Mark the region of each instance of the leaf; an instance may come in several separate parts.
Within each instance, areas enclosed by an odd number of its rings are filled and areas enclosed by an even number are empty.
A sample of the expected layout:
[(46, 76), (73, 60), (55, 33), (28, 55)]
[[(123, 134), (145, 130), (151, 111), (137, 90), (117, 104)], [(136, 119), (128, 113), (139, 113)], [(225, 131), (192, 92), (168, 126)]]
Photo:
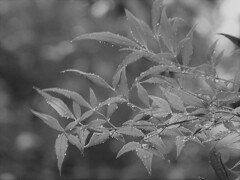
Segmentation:
[(152, 5), (151, 13), (152, 17), (152, 27), (156, 33), (157, 28), (159, 25), (159, 21), (161, 17), (161, 13), (163, 4), (161, 3), (163, 3), (162, 0), (155, 0)]
[(163, 39), (163, 41), (167, 47), (170, 51), (171, 52), (174, 54), (174, 50), (176, 45), (175, 46), (174, 34), (171, 26), (168, 20), (166, 13), (166, 10), (167, 9), (163, 8), (161, 16), (160, 25), (158, 33), (160, 34), (162, 39)]
[(112, 44), (120, 46), (124, 46), (134, 48), (139, 48), (139, 45), (137, 44), (133, 41), (125, 37), (115, 34), (114, 34), (110, 32), (97, 32), (93, 33), (85, 34), (79, 36), (72, 40), (73, 41), (79, 40), (83, 40), (87, 39), (101, 41), (107, 42)]
[(38, 92), (40, 94), (44, 97), (46, 101), (50, 106), (56, 110), (59, 115), (63, 117), (75, 119), (74, 115), (71, 112), (67, 106), (61, 99), (57, 98), (54, 97), (43, 91), (39, 89), (35, 88)]
[(95, 111), (93, 109), (89, 109), (91, 110), (85, 112), (80, 119), (82, 121), (90, 117)]
[(185, 143), (186, 141), (184, 136), (177, 136), (176, 139), (177, 154), (176, 158), (178, 158), (182, 150), (185, 145)]
[(111, 103), (113, 104), (109, 104), (107, 110), (107, 116), (108, 118), (111, 117), (114, 112), (118, 109), (118, 105), (115, 103)]
[(129, 92), (127, 79), (126, 72), (126, 68), (124, 68), (121, 73), (121, 76), (119, 86), (120, 91), (123, 96), (127, 99), (129, 98)]
[(63, 73), (68, 72), (73, 72), (77, 73), (86, 78), (92, 82), (96, 85), (101, 86), (101, 87), (110, 89), (114, 91), (114, 90), (104, 79), (97, 75), (96, 74), (88, 73), (78, 70), (72, 69), (68, 69), (64, 71), (62, 71)]
[(142, 120), (138, 121), (132, 124), (135, 126), (139, 129), (141, 129), (147, 131), (153, 131), (157, 130), (157, 129), (153, 123), (147, 121)]
[(91, 107), (87, 101), (79, 94), (75, 92), (69, 90), (57, 88), (47, 88), (49, 89), (45, 89), (42, 91), (47, 91), (48, 93), (48, 91), (57, 93), (63, 95), (68, 98), (73, 100), (75, 102), (85, 107), (91, 108)]
[(136, 78), (135, 82), (139, 82), (140, 81), (144, 78), (150, 75), (154, 75), (161, 74), (163, 72), (167, 71), (167, 66), (163, 65), (156, 65), (158, 66), (154, 66), (145, 71), (141, 73), (139, 77)]
[(141, 144), (140, 144), (137, 142), (131, 141), (133, 142), (130, 142), (126, 144), (122, 147), (118, 153), (116, 158), (120, 158), (119, 157), (127, 152), (132, 151), (134, 151), (141, 148)]
[(51, 116), (46, 114), (41, 113), (31, 110), (31, 112), (41, 119), (44, 123), (45, 123), (50, 127), (58, 131), (59, 131), (63, 132), (64, 130), (59, 123), (58, 120)]
[(124, 126), (126, 127), (122, 127), (118, 128), (117, 132), (123, 134), (135, 137), (142, 137), (145, 135), (140, 130), (133, 127)]
[(98, 103), (97, 97), (96, 96), (93, 90), (90, 88), (90, 99), (89, 97), (90, 101), (90, 105), (94, 108), (95, 107), (97, 107)]
[(213, 65), (215, 63), (211, 61), (213, 61), (213, 58), (216, 52), (215, 51), (218, 40), (216, 40), (209, 48), (207, 55), (207, 60), (211, 62), (212, 62)]
[(125, 143), (125, 139), (124, 139), (123, 135), (116, 132), (115, 131), (112, 135), (112, 137), (119, 141), (123, 142), (124, 143)]
[(64, 135), (66, 134), (62, 134), (58, 135), (58, 136), (55, 143), (55, 150), (58, 162), (58, 168), (61, 176), (61, 172), (62, 164), (64, 160), (68, 146), (68, 140), (66, 136)]
[(86, 148), (99, 144), (103, 143), (109, 138), (109, 134), (108, 132), (105, 132), (101, 133), (93, 133), (93, 134), (89, 142), (85, 147), (88, 147)]
[(78, 122), (77, 121), (73, 121), (71, 122), (65, 127), (65, 131), (69, 131), (68, 130), (72, 131), (78, 124)]
[(178, 96), (175, 94), (168, 91), (167, 90), (164, 94), (166, 97), (171, 106), (175, 109), (182, 112), (186, 112), (186, 109), (183, 105), (183, 103), (179, 96)]
[(143, 86), (141, 84), (137, 83), (137, 90), (139, 99), (147, 106), (150, 107), (149, 99), (148, 94), (145, 88), (143, 88)]
[(81, 109), (78, 103), (77, 103), (73, 101), (73, 110), (74, 114), (78, 121), (79, 119), (80, 121), (81, 115)]
[(80, 142), (82, 145), (83, 146), (84, 146), (87, 138), (90, 132), (86, 129), (78, 128), (77, 131), (78, 137), (79, 135)]
[(180, 89), (176, 89), (174, 88), (170, 90), (173, 91), (171, 92), (179, 96), (183, 102), (187, 105), (190, 105), (196, 107), (200, 107), (204, 108), (205, 106), (203, 101), (197, 97), (187, 92)]
[(166, 149), (166, 147), (161, 137), (157, 136), (152, 136), (152, 137), (148, 139), (151, 144), (152, 144), (154, 148), (161, 152), (163, 154), (167, 152)]
[(152, 100), (153, 101), (152, 104), (153, 109), (154, 107), (153, 112), (154, 116), (162, 116), (162, 115), (164, 116), (168, 114), (172, 113), (171, 109), (167, 101), (159, 97), (150, 95), (149, 96)]
[(147, 49), (148, 48), (148, 44), (149, 42), (154, 40), (153, 38), (153, 34), (151, 30), (147, 24), (143, 21), (135, 17), (132, 13), (127, 10), (125, 10), (127, 18), (128, 24), (131, 30), (131, 34), (136, 42), (142, 46), (142, 47)]
[(178, 28), (184, 23), (184, 19), (178, 17), (174, 17), (174, 18), (169, 19), (170, 24), (172, 24), (172, 28), (174, 33), (175, 33), (175, 37), (176, 36), (178, 32)]
[(123, 71), (125, 67), (132, 63), (133, 63), (142, 58), (145, 54), (143, 51), (135, 51), (126, 56), (122, 62), (118, 67), (115, 74), (114, 75), (112, 80), (112, 84), (114, 89), (116, 88), (120, 80), (122, 71)]
[(90, 124), (86, 125), (89, 127), (98, 127), (104, 124), (105, 122), (106, 124), (106, 120), (102, 119), (98, 119), (94, 120), (88, 123)]
[(81, 152), (83, 155), (83, 151), (84, 147), (80, 142), (79, 138), (76, 136), (71, 134), (70, 133), (67, 137), (69, 141), (71, 144), (76, 146)]
[(137, 154), (138, 156), (141, 160), (147, 170), (150, 175), (151, 175), (151, 167), (153, 154), (144, 149), (137, 149)]
[(213, 168), (216, 174), (220, 180), (229, 180), (228, 175), (221, 159), (221, 154), (214, 148), (213, 147), (209, 154), (210, 158), (210, 161)]
[(121, 97), (116, 96), (118, 97), (113, 97), (109, 98), (101, 103), (100, 102), (99, 107), (104, 107), (102, 106), (109, 105), (115, 103), (123, 103), (127, 101), (127, 100)]
[(186, 38), (181, 41), (180, 40), (179, 47), (182, 61), (181, 63), (186, 66), (187, 65), (188, 65), (191, 59), (192, 53), (193, 55), (192, 43), (192, 39), (188, 37), (186, 37)]
[(222, 33), (218, 33), (221, 35), (225, 36), (227, 38), (233, 43), (239, 47), (240, 47), (240, 39), (236, 37), (226, 34)]

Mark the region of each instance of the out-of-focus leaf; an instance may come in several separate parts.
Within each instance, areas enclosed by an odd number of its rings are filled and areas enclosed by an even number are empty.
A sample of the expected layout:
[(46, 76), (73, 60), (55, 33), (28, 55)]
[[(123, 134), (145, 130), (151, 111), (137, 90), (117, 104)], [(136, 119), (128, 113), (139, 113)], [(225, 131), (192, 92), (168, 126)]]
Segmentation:
[(63, 95), (68, 98), (73, 100), (75, 102), (81, 105), (82, 106), (86, 107), (91, 108), (91, 107), (87, 101), (79, 94), (75, 92), (69, 90), (57, 88), (47, 88), (49, 89), (45, 89), (42, 91), (47, 91), (48, 93), (48, 91), (56, 93)]
[(59, 131), (63, 132), (64, 130), (59, 123), (58, 120), (51, 116), (46, 114), (41, 113), (31, 110), (31, 112), (41, 119), (44, 123), (45, 123), (50, 127), (58, 131)]
[(185, 145), (185, 137), (183, 136), (177, 136), (176, 139), (177, 155), (176, 158), (178, 158), (182, 150)]
[(98, 105), (98, 101), (96, 96), (93, 90), (90, 88), (90, 98), (89, 98), (90, 100), (90, 104), (93, 108), (97, 106)]
[(147, 89), (144, 89), (142, 85), (138, 83), (137, 84), (137, 90), (139, 99), (147, 106), (150, 107), (149, 99), (148, 94), (146, 90)]
[(147, 24), (143, 21), (135, 17), (132, 13), (127, 10), (126, 9), (126, 13), (128, 24), (131, 30), (131, 33), (135, 41), (144, 48), (148, 49), (148, 44), (152, 41), (154, 40), (152, 31), (151, 30)]
[(166, 97), (171, 106), (175, 109), (182, 112), (186, 112), (186, 108), (183, 106), (183, 103), (179, 96), (175, 94), (168, 91), (167, 90), (164, 94)]
[(150, 175), (151, 175), (151, 170), (152, 160), (153, 154), (144, 149), (137, 149), (136, 152), (137, 150), (137, 154), (138, 156), (141, 160), (144, 165), (144, 166), (147, 170)]
[(68, 139), (71, 144), (76, 146), (81, 152), (82, 154), (83, 152), (84, 146), (82, 145), (78, 137), (74, 135), (71, 134), (67, 136)]
[(37, 92), (43, 96), (48, 104), (57, 111), (59, 115), (63, 117), (75, 119), (74, 115), (72, 113), (64, 102), (60, 99), (52, 96), (45, 92), (41, 90), (36, 88)]
[(115, 34), (114, 34), (110, 32), (95, 32), (97, 33), (93, 33), (85, 34), (81, 35), (72, 40), (72, 41), (83, 40), (87, 39), (101, 41), (110, 43), (116, 45), (120, 46), (124, 46), (132, 48), (139, 48), (139, 45), (137, 44), (133, 41), (125, 37)]
[(210, 158), (210, 161), (213, 168), (216, 174), (220, 180), (229, 180), (229, 178), (224, 165), (221, 159), (221, 154), (214, 148), (213, 147), (209, 154)]
[(106, 88), (110, 89), (114, 91), (113, 89), (104, 79), (97, 75), (96, 74), (88, 73), (78, 70), (72, 69), (68, 69), (64, 71), (63, 72), (63, 73), (68, 72), (73, 72), (77, 73), (86, 78), (95, 84), (104, 88)]
[(55, 143), (55, 150), (58, 162), (58, 168), (61, 176), (61, 172), (62, 164), (64, 160), (68, 146), (68, 140), (66, 136), (64, 135), (66, 134), (62, 134), (58, 135), (58, 136)]
[(131, 127), (125, 126), (127, 127), (122, 127), (118, 128), (117, 132), (123, 134), (135, 137), (143, 137), (144, 135), (142, 131), (136, 128), (132, 127)]
[[(218, 40), (216, 40), (210, 47), (208, 53), (207, 52), (207, 57), (208, 61), (213, 61), (214, 58), (213, 58), (215, 54), (215, 51)], [(213, 64), (215, 63), (213, 62), (212, 62)]]
[(93, 133), (93, 134), (89, 142), (85, 147), (88, 147), (86, 148), (99, 144), (104, 143), (109, 137), (109, 133), (107, 130), (106, 132), (100, 133)]
[(131, 141), (133, 142), (130, 142), (126, 144), (122, 147), (118, 153), (116, 158), (120, 158), (119, 157), (127, 152), (132, 151), (134, 151), (141, 148), (141, 144), (137, 142)]
[(79, 119), (80, 121), (81, 115), (81, 109), (78, 103), (77, 103), (73, 101), (73, 110), (74, 114), (78, 121)]

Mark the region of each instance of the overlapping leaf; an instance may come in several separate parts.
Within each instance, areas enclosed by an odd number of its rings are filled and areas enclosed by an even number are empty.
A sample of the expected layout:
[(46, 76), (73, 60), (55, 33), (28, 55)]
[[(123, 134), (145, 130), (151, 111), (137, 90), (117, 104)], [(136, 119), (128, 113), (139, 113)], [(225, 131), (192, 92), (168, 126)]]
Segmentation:
[(99, 133), (93, 133), (93, 134), (89, 142), (85, 147), (89, 147), (99, 144), (104, 143), (109, 137), (109, 132), (105, 131), (107, 132)]
[(118, 153), (116, 158), (120, 158), (119, 157), (127, 152), (132, 151), (134, 151), (140, 148), (141, 148), (141, 144), (137, 142), (131, 141), (133, 142), (130, 142), (126, 144), (122, 147)]
[(150, 107), (149, 99), (148, 94), (146, 90), (142, 85), (138, 83), (137, 86), (137, 90), (139, 99), (147, 106)]
[(68, 98), (73, 100), (75, 102), (81, 105), (82, 106), (86, 107), (91, 108), (91, 107), (87, 101), (79, 94), (75, 92), (69, 90), (57, 88), (47, 88), (49, 89), (45, 89), (42, 91), (52, 92), (60, 94)]

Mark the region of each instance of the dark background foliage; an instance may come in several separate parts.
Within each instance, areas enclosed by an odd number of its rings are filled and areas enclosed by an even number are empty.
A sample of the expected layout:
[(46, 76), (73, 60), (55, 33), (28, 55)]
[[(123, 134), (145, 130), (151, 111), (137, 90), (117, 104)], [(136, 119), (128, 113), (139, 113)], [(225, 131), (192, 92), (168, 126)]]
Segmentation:
[[(109, 82), (117, 66), (126, 54), (118, 51), (118, 47), (91, 41), (82, 41), (71, 44), (70, 40), (79, 35), (84, 33), (104, 31), (108, 31), (123, 35), (128, 37), (128, 29), (125, 22), (125, 8), (129, 9), (137, 17), (150, 24), (150, 12), (152, 1), (132, 0), (39, 0), (0, 0), (0, 176), (0, 180), (35, 179), (91, 179), (131, 179), (135, 178), (140, 179), (176, 179), (195, 178), (199, 175), (214, 179), (215, 175), (209, 163), (207, 151), (195, 144), (188, 144), (179, 159), (175, 160), (175, 150), (173, 149), (169, 156), (170, 161), (164, 161), (154, 158), (153, 173), (149, 176), (140, 162), (133, 153), (128, 153), (115, 161), (116, 152), (122, 147), (121, 143), (113, 141), (87, 149), (84, 156), (74, 147), (70, 146), (64, 163), (61, 178), (59, 176), (54, 148), (56, 133), (31, 114), (30, 108), (34, 108), (54, 115), (54, 112), (32, 88), (34, 86), (41, 88), (54, 87), (66, 88), (81, 93), (84, 97), (88, 97), (90, 83), (83, 79), (71, 74), (60, 75), (60, 71), (70, 68), (78, 69), (87, 72), (92, 72), (98, 74)], [(197, 18), (204, 18), (215, 20), (211, 12), (218, 9), (219, 1), (174, 1), (167, 10), (169, 17), (180, 16), (186, 20), (185, 25), (182, 29), (183, 33), (187, 32), (195, 22)], [(203, 60), (212, 32), (207, 35), (201, 34), (201, 23), (199, 23), (200, 29), (194, 34), (194, 48), (193, 65), (200, 64)], [(127, 120), (130, 114), (128, 109), (120, 108), (114, 118), (114, 122)], [(144, 69), (144, 63), (131, 66), (128, 70), (129, 75), (137, 73)], [(100, 100), (107, 97), (108, 93), (99, 88), (93, 86)], [(223, 159), (226, 163), (231, 158), (226, 151)], [(234, 60), (229, 61), (227, 68), (229, 69)], [(220, 70), (226, 71), (222, 65)], [(204, 9), (205, 17), (201, 13)], [(68, 122), (62, 120), (63, 124)]]

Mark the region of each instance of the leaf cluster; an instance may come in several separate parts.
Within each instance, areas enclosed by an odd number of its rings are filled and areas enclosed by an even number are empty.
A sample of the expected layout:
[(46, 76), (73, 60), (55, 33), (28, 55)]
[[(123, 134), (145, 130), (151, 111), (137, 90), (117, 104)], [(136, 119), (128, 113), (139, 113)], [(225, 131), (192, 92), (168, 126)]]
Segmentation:
[[(32, 112), (49, 126), (59, 132), (55, 146), (58, 163), (58, 167), (60, 171), (69, 143), (74, 145), (83, 153), (85, 149), (105, 142), (111, 138), (125, 143), (116, 156), (118, 157), (130, 151), (135, 151), (150, 175), (153, 155), (163, 159), (168, 151), (164, 141), (171, 140), (176, 144), (176, 158), (180, 155), (186, 143), (192, 141), (204, 146), (209, 145), (213, 148), (225, 138), (231, 137), (225, 147), (239, 149), (240, 139), (240, 108), (231, 108), (231, 104), (240, 99), (240, 95), (238, 91), (240, 83), (238, 74), (231, 80), (220, 79), (216, 71), (216, 67), (222, 59), (223, 52), (217, 54), (215, 50), (217, 41), (210, 47), (205, 64), (193, 67), (188, 65), (192, 59), (193, 49), (192, 43), (195, 26), (181, 40), (178, 30), (178, 24), (185, 21), (177, 17), (167, 18), (165, 4), (160, 0), (156, 0), (152, 7), (152, 23), (151, 27), (126, 9), (126, 16), (132, 38), (125, 37), (109, 32), (98, 32), (80, 35), (72, 41), (76, 41), (89, 39), (108, 43), (119, 46), (121, 50), (130, 52), (123, 60), (114, 73), (111, 85), (99, 76), (94, 74), (72, 69), (65, 70), (64, 73), (75, 73), (112, 93), (114, 95), (103, 101), (99, 101), (94, 91), (90, 88), (88, 99), (83, 98), (79, 93), (68, 90), (56, 88), (36, 89), (45, 99), (48, 104), (62, 117), (71, 120), (66, 127), (62, 127), (57, 119), (49, 115), (33, 111)], [(135, 78), (134, 82), (130, 83), (127, 77), (127, 67), (131, 64), (141, 60), (146, 59), (153, 65)], [(112, 122), (112, 116), (121, 104), (130, 107), (134, 115), (120, 126), (115, 126)], [(227, 173), (223, 167), (221, 159), (218, 153), (211, 151), (210, 158), (217, 175), (225, 177)], [(68, 107), (61, 99), (53, 96), (55, 93), (71, 100), (72, 108)], [(186, 83), (193, 83), (200, 82), (198, 90), (192, 90), (186, 87)], [(137, 93), (140, 104), (133, 103), (130, 97)], [(158, 95), (150, 93), (149, 84), (160, 92)], [(132, 141), (126, 142), (126, 136), (134, 137)], [(93, 120), (87, 121), (90, 117), (98, 117)], [(103, 113), (102, 108), (107, 108), (106, 112)], [(215, 132), (221, 127), (221, 131)]]

